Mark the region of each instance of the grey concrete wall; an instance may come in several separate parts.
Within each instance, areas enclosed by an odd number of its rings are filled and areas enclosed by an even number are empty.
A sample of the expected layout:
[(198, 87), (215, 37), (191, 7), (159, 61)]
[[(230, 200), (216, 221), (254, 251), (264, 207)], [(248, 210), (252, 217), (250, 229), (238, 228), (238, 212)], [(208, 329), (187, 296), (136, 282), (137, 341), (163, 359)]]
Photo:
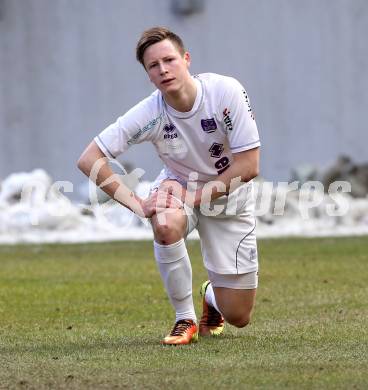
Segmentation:
[[(292, 166), (304, 163), (311, 163), (324, 167), (334, 161), (337, 155), (344, 153), (359, 161), (367, 160), (368, 56), (368, 1), (364, 0), (204, 0), (204, 11), (184, 18), (171, 13), (171, 0), (0, 0), (0, 179), (11, 172), (43, 167), (57, 180), (71, 180), (76, 184), (84, 180), (75, 166), (76, 159), (93, 136), (153, 90), (143, 70), (134, 58), (134, 47), (141, 31), (154, 25), (165, 25), (182, 35), (192, 55), (192, 73), (209, 71), (235, 76), (244, 84), (251, 98), (262, 140), (262, 175), (268, 179), (287, 180)], [(121, 158), (147, 170), (147, 179), (152, 179), (160, 168), (160, 162), (150, 145), (138, 145)]]

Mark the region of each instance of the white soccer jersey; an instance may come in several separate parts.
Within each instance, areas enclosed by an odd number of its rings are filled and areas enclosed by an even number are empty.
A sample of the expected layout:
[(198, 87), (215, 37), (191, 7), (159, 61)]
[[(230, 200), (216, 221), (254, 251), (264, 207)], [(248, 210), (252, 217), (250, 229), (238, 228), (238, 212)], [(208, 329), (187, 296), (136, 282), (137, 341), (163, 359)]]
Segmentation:
[(187, 182), (190, 173), (195, 171), (198, 175), (198, 182), (200, 186), (214, 179), (230, 166), (233, 160), (232, 154), (260, 146), (260, 142), (257, 128), (246, 91), (236, 79), (211, 73), (193, 76), (197, 84), (197, 95), (192, 109), (188, 112), (178, 112), (166, 103), (160, 91), (156, 91), (135, 106), (100, 133), (94, 140), (106, 156), (114, 158), (128, 149), (131, 145), (149, 141), (153, 143), (160, 157), (168, 169), (184, 186)]

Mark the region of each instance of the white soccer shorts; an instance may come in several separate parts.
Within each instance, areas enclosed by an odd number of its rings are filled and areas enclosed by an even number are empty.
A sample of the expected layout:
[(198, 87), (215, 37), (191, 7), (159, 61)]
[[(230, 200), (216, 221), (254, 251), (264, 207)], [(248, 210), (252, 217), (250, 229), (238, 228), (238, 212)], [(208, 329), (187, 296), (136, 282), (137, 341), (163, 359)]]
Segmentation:
[[(187, 229), (185, 237), (196, 228), (199, 234), (202, 254), (204, 263), (207, 270), (220, 274), (231, 274), (231, 275), (251, 273), (258, 271), (258, 257), (256, 237), (256, 220), (254, 214), (254, 207), (253, 188), (252, 183), (246, 183), (237, 189), (229, 196), (223, 196), (211, 202), (210, 207), (209, 205), (192, 209), (185, 205), (184, 209), (187, 216)], [(152, 187), (152, 190), (156, 189), (163, 180), (175, 180), (174, 177), (167, 176), (161, 173)]]

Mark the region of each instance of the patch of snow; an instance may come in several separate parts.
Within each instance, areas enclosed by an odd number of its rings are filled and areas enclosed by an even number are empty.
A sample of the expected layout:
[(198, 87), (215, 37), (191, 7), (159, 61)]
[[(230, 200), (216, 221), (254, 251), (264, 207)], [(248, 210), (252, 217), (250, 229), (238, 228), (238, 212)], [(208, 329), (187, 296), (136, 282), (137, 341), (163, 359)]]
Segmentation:
[[(44, 171), (39, 169), (28, 173), (12, 174), (1, 183), (0, 200), (0, 244), (35, 243), (74, 243), (122, 240), (153, 240), (153, 233), (147, 220), (142, 219), (112, 200), (99, 196), (105, 203), (83, 205), (71, 202), (52, 185), (52, 178)], [(311, 237), (361, 235), (368, 235), (368, 198), (353, 198), (347, 193), (337, 193), (332, 197), (317, 190), (312, 193), (319, 204), (311, 208), (310, 193), (300, 190), (291, 190), (286, 186), (276, 189), (264, 186), (265, 191), (262, 196), (269, 201), (261, 214), (257, 218), (257, 234), (258, 238), (298, 236)], [(151, 183), (142, 181), (135, 189), (139, 196), (144, 197), (148, 195)], [(189, 239), (198, 239), (198, 231), (190, 233)], [(277, 215), (284, 201), (283, 215)], [(347, 213), (339, 212), (345, 207), (349, 207)], [(85, 186), (80, 193), (89, 194)], [(256, 205), (261, 200), (259, 195)]]

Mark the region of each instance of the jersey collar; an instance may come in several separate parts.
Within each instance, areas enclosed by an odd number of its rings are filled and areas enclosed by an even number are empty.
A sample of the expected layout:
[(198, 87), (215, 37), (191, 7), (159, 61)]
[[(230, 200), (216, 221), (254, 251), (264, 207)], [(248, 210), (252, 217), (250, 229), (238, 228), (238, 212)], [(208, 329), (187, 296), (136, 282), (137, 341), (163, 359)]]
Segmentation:
[(176, 110), (168, 104), (165, 101), (162, 96), (162, 98), (164, 103), (164, 105), (168, 113), (175, 117), (185, 119), (189, 118), (196, 114), (196, 113), (201, 105), (203, 100), (203, 89), (202, 82), (198, 77), (194, 77), (194, 80), (196, 84), (197, 88), (197, 92), (195, 101), (191, 110), (187, 112), (181, 112)]

